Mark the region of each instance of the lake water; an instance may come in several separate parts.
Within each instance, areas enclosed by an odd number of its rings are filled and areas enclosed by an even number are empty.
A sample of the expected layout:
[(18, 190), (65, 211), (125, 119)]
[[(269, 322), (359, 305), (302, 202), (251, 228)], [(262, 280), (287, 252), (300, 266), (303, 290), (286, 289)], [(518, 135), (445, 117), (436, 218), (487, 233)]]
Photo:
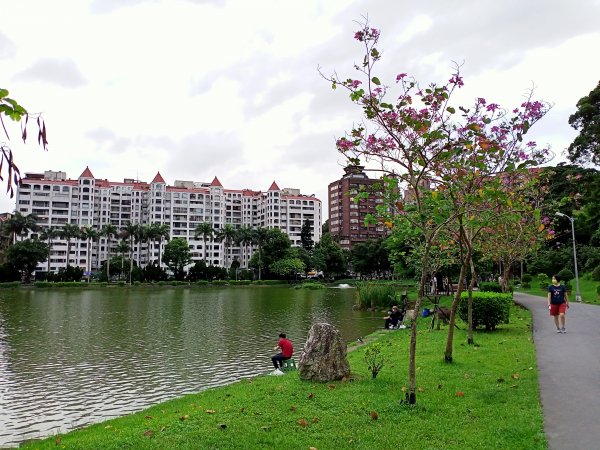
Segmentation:
[(88, 290), (20, 290), (0, 292), (0, 447), (15, 446), (24, 440), (43, 437), (140, 410), (162, 401), (272, 371), (270, 357), (280, 332), (285, 332), (294, 343), (297, 357), (313, 322), (324, 321), (334, 324), (348, 343), (382, 326), (381, 314), (352, 311), (356, 290), (350, 289), (297, 290), (286, 287), (227, 287), (179, 289), (141, 287)]

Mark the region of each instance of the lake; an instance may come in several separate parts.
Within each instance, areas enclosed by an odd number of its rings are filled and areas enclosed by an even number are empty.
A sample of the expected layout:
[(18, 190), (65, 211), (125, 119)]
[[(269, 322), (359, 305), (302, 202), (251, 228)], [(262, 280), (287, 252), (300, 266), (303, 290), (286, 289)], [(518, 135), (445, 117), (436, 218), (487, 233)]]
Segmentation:
[(14, 447), (24, 440), (43, 437), (140, 410), (166, 400), (272, 371), (270, 357), (280, 332), (285, 332), (295, 345), (297, 358), (313, 322), (324, 321), (334, 324), (348, 343), (383, 326), (382, 314), (352, 310), (356, 294), (355, 289), (334, 289), (312, 290), (281, 287), (247, 287), (163, 288), (140, 287), (79, 290), (57, 289), (0, 291), (0, 447)]

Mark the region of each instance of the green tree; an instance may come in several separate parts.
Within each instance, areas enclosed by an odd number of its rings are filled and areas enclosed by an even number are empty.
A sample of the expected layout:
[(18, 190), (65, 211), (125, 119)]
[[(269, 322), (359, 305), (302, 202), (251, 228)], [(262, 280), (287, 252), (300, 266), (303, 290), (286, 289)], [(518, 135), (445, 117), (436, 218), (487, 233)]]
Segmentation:
[[(99, 236), (98, 230), (88, 225), (81, 228), (81, 236), (86, 242), (86, 271), (91, 272), (91, 259), (93, 248), (93, 241), (97, 239)], [(90, 279), (90, 275), (88, 275), (88, 280)]]
[[(125, 259), (125, 255), (129, 252), (130, 247), (126, 240), (122, 238), (119, 242), (117, 249), (120, 254), (120, 258), (121, 270), (119, 277), (121, 280), (121, 276), (125, 278), (124, 263)], [(131, 261), (129, 261), (128, 265), (131, 265)]]
[(176, 280), (183, 280), (185, 277), (185, 267), (192, 262), (192, 256), (187, 241), (182, 238), (175, 238), (166, 244), (163, 258), (163, 262), (169, 267), (173, 273)]
[(243, 251), (242, 259), (245, 263), (245, 267), (247, 267), (248, 261), (249, 246), (253, 243), (254, 235), (252, 227), (247, 226), (242, 226), (236, 230), (236, 235), (235, 240), (236, 244), (240, 245)]
[(107, 280), (110, 284), (111, 278), (110, 271), (111, 255), (111, 251), (112, 239), (116, 236), (117, 232), (117, 228), (112, 224), (108, 223), (103, 225), (100, 231), (100, 235), (106, 237), (107, 241), (107, 251), (106, 268), (106, 272)]
[(9, 248), (7, 252), (7, 260), (13, 267), (21, 273), (23, 280), (27, 283), (31, 282), (31, 275), (37, 266), (38, 263), (46, 260), (48, 253), (48, 246), (44, 243), (40, 241), (27, 239), (16, 243)]
[(257, 229), (257, 243), (260, 250), (253, 255), (248, 266), (259, 269), (259, 280), (261, 275), (261, 268), (266, 270), (267, 274), (271, 274), (270, 267), (277, 261), (288, 257), (291, 244), (289, 237), (278, 228), (272, 229)]
[(67, 241), (67, 267), (70, 266), (71, 244), (71, 240), (79, 238), (81, 234), (80, 229), (76, 225), (67, 223), (63, 225), (63, 226), (59, 231), (61, 237)]
[(224, 265), (226, 269), (230, 267), (229, 260), (229, 253), (232, 242), (234, 242), (236, 235), (236, 231), (231, 224), (225, 224), (223, 228), (217, 230), (216, 236), (216, 240), (224, 243)]
[(329, 233), (325, 233), (315, 246), (313, 254), (313, 262), (316, 268), (322, 271), (326, 277), (334, 276), (333, 277), (346, 273), (347, 268), (347, 261), (340, 245), (334, 241)]
[(168, 224), (161, 224), (157, 222), (151, 225), (152, 229), (152, 235), (154, 238), (154, 240), (158, 242), (158, 267), (162, 266), (161, 265), (161, 252), (162, 244), (163, 240), (170, 238), (170, 228)]
[(48, 250), (47, 259), (47, 273), (50, 274), (51, 264), (51, 253), (53, 245), (53, 241), (60, 235), (59, 231), (55, 228), (49, 227), (43, 230), (40, 234), (39, 239), (43, 241), (47, 241)]
[(203, 259), (206, 265), (206, 243), (208, 238), (212, 241), (215, 231), (212, 224), (208, 222), (203, 222), (196, 226), (194, 232), (196, 240), (197, 239), (202, 236), (203, 244)]
[(569, 124), (575, 129), (579, 131), (579, 135), (573, 141), (568, 148), (568, 157), (571, 162), (600, 164), (600, 81), (597, 86), (586, 96), (582, 97), (577, 103), (577, 111), (569, 117)]
[(258, 253), (253, 254), (251, 261), (255, 259), (256, 254), (256, 260), (253, 266), (249, 262), (249, 267), (254, 267), (258, 269), (258, 279), (261, 280), (262, 278), (262, 270), (264, 266), (263, 256), (262, 258), (264, 244), (267, 239), (268, 235), (268, 229), (262, 227), (258, 227), (253, 230), (253, 235), (252, 240), (257, 246)]
[[(28, 125), (29, 119), (33, 119), (37, 123), (38, 131), (38, 144), (45, 150), (47, 150), (47, 143), (46, 128), (41, 114), (31, 114), (22, 106), (13, 99), (8, 97), (9, 91), (0, 87), (0, 123), (7, 139), (10, 139), (4, 119), (7, 118), (15, 122), (20, 122), (22, 142), (26, 142), (28, 135)], [(15, 162), (14, 156), (9, 146), (4, 143), (0, 143), (0, 180), (3, 180), (2, 173), (3, 168), (6, 172), (7, 190), (12, 198), (14, 194), (13, 184), (18, 185), (21, 179), (20, 172)]]
[[(140, 228), (139, 224), (135, 224), (131, 222), (128, 222), (123, 229), (125, 237), (129, 240), (129, 252), (130, 252), (129, 256), (130, 262), (129, 281), (130, 285), (132, 281), (132, 275), (134, 263), (133, 259), (134, 249), (134, 242), (140, 234)], [(139, 258), (138, 263), (139, 265)]]
[(309, 219), (305, 219), (301, 229), (301, 235), (300, 233), (302, 247), (310, 253), (313, 249), (314, 245), (314, 242), (312, 238), (313, 234), (313, 223)]
[(19, 212), (15, 212), (8, 220), (2, 223), (2, 226), (7, 234), (11, 234), (11, 243), (16, 242), (18, 237), (26, 236), (31, 231), (35, 231), (38, 229), (37, 224), (38, 217), (34, 214), (24, 215)]
[(369, 240), (363, 243), (358, 243), (353, 246), (350, 252), (353, 271), (365, 276), (370, 276), (383, 273), (390, 270), (389, 250), (385, 243), (385, 239), (380, 239), (376, 241)]
[(301, 259), (296, 257), (287, 257), (273, 262), (269, 268), (272, 273), (280, 277), (287, 278), (293, 278), (299, 273), (305, 271), (305, 265)]

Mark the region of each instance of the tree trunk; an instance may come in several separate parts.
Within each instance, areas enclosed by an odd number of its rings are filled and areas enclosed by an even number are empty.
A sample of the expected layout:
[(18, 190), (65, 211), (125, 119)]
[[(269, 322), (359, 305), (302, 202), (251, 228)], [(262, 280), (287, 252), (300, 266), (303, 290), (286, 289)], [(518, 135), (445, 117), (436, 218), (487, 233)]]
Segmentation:
[(457, 290), (453, 301), (451, 306), (448, 333), (445, 353), (444, 358), (445, 362), (451, 363), (453, 359), (453, 338), (456, 319), (456, 312), (461, 299), (461, 295), (463, 290), (463, 286), (466, 272), (466, 261), (461, 264), (460, 276), (459, 276)]
[(407, 392), (405, 401), (409, 404), (416, 404), (416, 355), (417, 333), (417, 319), (424, 295), (424, 288), (428, 273), (429, 255), (431, 244), (431, 242), (427, 242), (423, 256), (423, 265), (421, 277), (418, 290), (417, 299), (415, 304), (413, 317), (411, 323), (411, 337), (409, 363), (409, 391)]
[(505, 293), (509, 292), (509, 281), (511, 269), (511, 262), (508, 260), (504, 260), (503, 263), (502, 287), (502, 292)]
[(471, 274), (471, 281), (468, 288), (468, 335), (467, 342), (470, 346), (474, 344), (473, 333), (473, 303), (472, 294), (475, 283), (476, 277), (476, 272), (475, 267), (472, 256), (469, 259)]

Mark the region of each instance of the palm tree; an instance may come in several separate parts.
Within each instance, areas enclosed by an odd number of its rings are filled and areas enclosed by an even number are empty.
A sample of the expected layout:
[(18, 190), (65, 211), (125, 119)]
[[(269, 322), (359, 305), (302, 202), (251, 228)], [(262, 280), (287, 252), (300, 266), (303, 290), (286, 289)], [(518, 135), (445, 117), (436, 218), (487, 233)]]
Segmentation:
[(70, 259), (71, 239), (75, 238), (79, 238), (81, 234), (79, 229), (76, 225), (67, 223), (63, 225), (62, 229), (59, 230), (60, 236), (67, 241), (67, 267), (70, 266)]
[[(126, 240), (122, 238), (119, 242), (118, 246), (118, 250), (121, 255), (121, 274), (124, 274), (124, 258), (125, 254), (129, 252), (130, 247)], [(130, 263), (131, 265), (131, 260)]]
[(217, 231), (216, 239), (220, 242), (224, 242), (224, 264), (226, 269), (230, 268), (227, 263), (228, 263), (228, 249), (233, 241), (236, 235), (236, 231), (231, 224), (225, 224), (225, 226)]
[(249, 245), (253, 242), (253, 228), (246, 226), (236, 229), (236, 242), (242, 246), (243, 251), (243, 255), (242, 260), (245, 261), (245, 266), (247, 269), (248, 257), (248, 253), (249, 253), (248, 249)]
[(93, 240), (98, 239), (98, 231), (90, 226), (88, 225), (81, 228), (81, 237), (87, 241), (87, 257), (86, 270), (88, 273), (88, 282), (90, 278), (89, 272), (91, 274), (91, 262), (92, 244)]
[(155, 228), (151, 225), (141, 225), (141, 231), (139, 239), (146, 243), (146, 266), (148, 266), (150, 262), (150, 257), (151, 243), (154, 239)]
[(153, 230), (153, 236), (156, 241), (158, 241), (158, 266), (160, 269), (161, 263), (161, 251), (162, 243), (163, 239), (170, 239), (170, 228), (168, 224), (161, 224), (157, 222), (152, 224)]
[(103, 225), (100, 231), (101, 235), (107, 238), (107, 279), (110, 284), (110, 269), (111, 247), (112, 239), (117, 233), (117, 228), (112, 224), (108, 223)]
[(259, 262), (258, 266), (259, 274), (259, 280), (261, 280), (262, 254), (262, 247), (267, 237), (268, 233), (268, 229), (260, 227), (253, 230), (253, 241), (257, 244), (258, 248), (258, 256)]
[(34, 214), (24, 215), (19, 212), (15, 212), (8, 220), (3, 223), (4, 228), (11, 236), (11, 243), (15, 243), (18, 236), (26, 235), (30, 231), (36, 231), (38, 228), (37, 223), (38, 217)]
[(196, 239), (201, 236), (203, 240), (203, 247), (204, 261), (206, 265), (206, 241), (208, 237), (212, 240), (215, 231), (211, 223), (207, 222), (203, 222), (196, 226), (195, 231), (194, 229)]
[(128, 222), (124, 229), (125, 235), (129, 240), (130, 262), (130, 268), (129, 281), (131, 285), (132, 277), (133, 263), (133, 259), (134, 245), (133, 247), (134, 240), (138, 234), (138, 229), (140, 228), (139, 224), (135, 224)]
[(51, 258), (51, 252), (53, 244), (53, 240), (59, 236), (60, 232), (56, 228), (48, 227), (41, 232), (39, 238), (41, 240), (48, 241), (48, 249), (47, 270), (47, 274), (51, 273), (50, 272)]

